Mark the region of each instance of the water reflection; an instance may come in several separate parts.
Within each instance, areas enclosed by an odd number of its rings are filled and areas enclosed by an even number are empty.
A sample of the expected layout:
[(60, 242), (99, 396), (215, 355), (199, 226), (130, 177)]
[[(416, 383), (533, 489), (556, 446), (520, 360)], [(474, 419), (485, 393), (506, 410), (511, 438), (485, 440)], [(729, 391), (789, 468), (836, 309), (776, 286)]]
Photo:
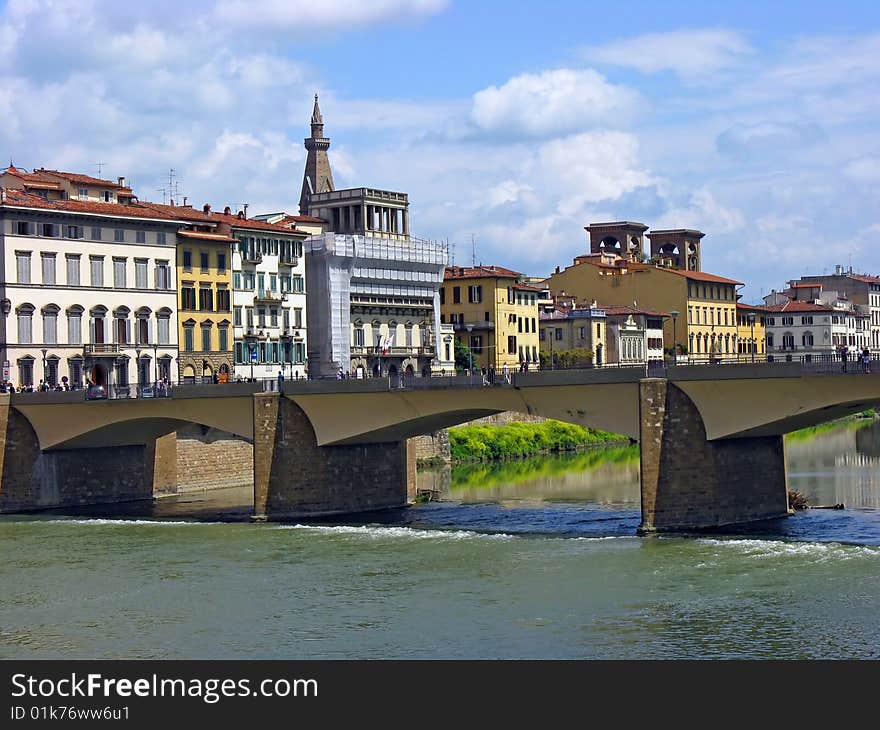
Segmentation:
[(848, 509), (880, 509), (880, 422), (873, 419), (861, 419), (842, 424), (837, 428), (819, 433), (808, 438), (788, 438), (786, 442), (787, 467), (790, 487), (806, 495), (812, 504), (827, 504), (844, 503)]
[(537, 457), (503, 462), (484, 462), (472, 464), (462, 464), (418, 473), (418, 489), (437, 491), (441, 498), (464, 503), (474, 503), (516, 500), (527, 502), (543, 501), (586, 502), (610, 506), (619, 505), (629, 508), (639, 503), (639, 451), (637, 446), (598, 449), (576, 454)]

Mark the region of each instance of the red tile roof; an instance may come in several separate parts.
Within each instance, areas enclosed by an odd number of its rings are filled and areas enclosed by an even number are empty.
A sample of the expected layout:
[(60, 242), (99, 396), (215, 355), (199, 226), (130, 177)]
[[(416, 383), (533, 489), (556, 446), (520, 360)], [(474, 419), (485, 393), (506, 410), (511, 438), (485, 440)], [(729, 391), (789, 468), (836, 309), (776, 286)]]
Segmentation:
[(186, 238), (204, 240), (214, 242), (229, 242), (231, 243), (237, 241), (233, 237), (221, 234), (187, 230), (183, 229), (179, 231), (177, 235)]
[(663, 317), (668, 317), (668, 314), (626, 305), (607, 305), (597, 304), (597, 308), (602, 309), (606, 312), (606, 315), (620, 315), (639, 314), (648, 316)]
[(804, 283), (800, 283), (796, 282), (791, 284), (791, 288), (823, 288), (822, 284), (818, 282), (808, 283), (810, 282)]
[(324, 219), (312, 216), (292, 215), (287, 215), (277, 222), (278, 224), (286, 223), (311, 223), (322, 224), (326, 222)]
[(769, 307), (766, 305), (756, 305), (737, 302), (736, 305), (737, 309), (759, 311), (766, 311)]
[(880, 283), (880, 277), (870, 275), (858, 274), (849, 274), (849, 278), (858, 281), (865, 283)]
[(702, 281), (713, 283), (722, 283), (739, 285), (743, 284), (743, 282), (700, 271), (687, 271), (662, 267), (658, 267), (665, 271), (677, 274), (693, 280)]
[(270, 223), (253, 219), (241, 218), (234, 214), (216, 213), (213, 212), (209, 215), (212, 220), (216, 219), (228, 224), (234, 228), (252, 230), (258, 230), (273, 231), (278, 233), (291, 234), (291, 233), (306, 236), (310, 234), (283, 225)]
[(50, 200), (15, 189), (5, 189), (6, 200), (4, 204), (15, 207), (41, 209), (84, 214), (94, 214), (121, 217), (178, 220), (181, 218), (137, 204), (128, 205), (112, 203), (72, 200)]
[(486, 266), (481, 265), (474, 267), (469, 267), (451, 266), (446, 268), (444, 280), (483, 278), (512, 278), (517, 279), (523, 274), (512, 270), (496, 266)]
[(205, 214), (203, 211), (195, 209), (189, 205), (184, 206), (160, 204), (148, 201), (138, 201), (137, 205), (140, 207), (145, 207), (178, 219), (190, 221), (210, 223), (216, 223), (211, 216)]
[(115, 182), (77, 173), (72, 173), (42, 168), (33, 170), (33, 174), (39, 176), (44, 173), (48, 175), (53, 175), (65, 179), (74, 184), (81, 185), (89, 185), (110, 188), (118, 190), (131, 192), (131, 188), (125, 185), (121, 185)]
[(785, 303), (767, 306), (765, 310), (772, 313), (779, 312), (790, 312), (794, 313), (799, 312), (830, 312), (839, 311), (828, 305), (822, 305), (810, 302), (790, 300)]

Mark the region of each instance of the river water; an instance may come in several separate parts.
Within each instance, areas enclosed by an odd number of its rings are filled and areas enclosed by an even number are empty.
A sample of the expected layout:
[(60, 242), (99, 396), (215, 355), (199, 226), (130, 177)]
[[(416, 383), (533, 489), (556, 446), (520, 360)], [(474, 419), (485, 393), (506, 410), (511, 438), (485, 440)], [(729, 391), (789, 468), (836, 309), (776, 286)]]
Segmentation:
[(639, 522), (638, 451), (623, 447), (557, 459), (541, 459), (420, 474), (420, 487), (437, 490), (442, 500), (387, 514), (335, 524), (248, 524), (246, 490), (225, 490), (124, 507), (124, 518), (96, 509), (71, 513), (0, 517), (0, 658), (880, 658), (880, 424), (840, 428), (787, 443), (790, 484), (816, 504), (845, 503), (845, 510), (809, 510), (740, 535), (639, 538), (634, 533)]

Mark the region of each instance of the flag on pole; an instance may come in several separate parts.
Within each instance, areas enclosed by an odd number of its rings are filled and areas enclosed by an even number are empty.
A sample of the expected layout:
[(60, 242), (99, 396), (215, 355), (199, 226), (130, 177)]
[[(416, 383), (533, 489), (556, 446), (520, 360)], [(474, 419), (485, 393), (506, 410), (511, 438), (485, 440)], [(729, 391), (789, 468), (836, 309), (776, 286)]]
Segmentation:
[(393, 341), (394, 334), (390, 333), (386, 338), (383, 343), (382, 354), (385, 355), (390, 349), (392, 345)]

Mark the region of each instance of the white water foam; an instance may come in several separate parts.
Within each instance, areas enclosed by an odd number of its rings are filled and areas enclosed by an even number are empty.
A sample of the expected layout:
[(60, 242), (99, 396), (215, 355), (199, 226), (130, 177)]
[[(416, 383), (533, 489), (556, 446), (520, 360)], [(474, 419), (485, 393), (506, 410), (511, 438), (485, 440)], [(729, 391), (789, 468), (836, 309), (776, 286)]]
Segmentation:
[(215, 525), (226, 524), (219, 522), (207, 522), (172, 520), (120, 519), (98, 518), (72, 518), (70, 519), (32, 520), (11, 522), (11, 524), (22, 524), (35, 525), (46, 524), (79, 525), (124, 526), (180, 526)]
[(330, 526), (297, 524), (279, 526), (275, 529), (309, 531), (327, 535), (346, 535), (378, 539), (399, 538), (449, 540), (476, 539), (513, 539), (515, 536), (505, 533), (485, 533), (463, 530), (428, 530), (405, 527), (389, 527), (373, 525), (353, 526)]
[(831, 560), (844, 560), (862, 557), (880, 558), (880, 548), (871, 546), (850, 545), (837, 542), (803, 542), (749, 539), (698, 539), (698, 543), (737, 552), (747, 557), (758, 559), (781, 557), (807, 557), (816, 562), (825, 562)]

